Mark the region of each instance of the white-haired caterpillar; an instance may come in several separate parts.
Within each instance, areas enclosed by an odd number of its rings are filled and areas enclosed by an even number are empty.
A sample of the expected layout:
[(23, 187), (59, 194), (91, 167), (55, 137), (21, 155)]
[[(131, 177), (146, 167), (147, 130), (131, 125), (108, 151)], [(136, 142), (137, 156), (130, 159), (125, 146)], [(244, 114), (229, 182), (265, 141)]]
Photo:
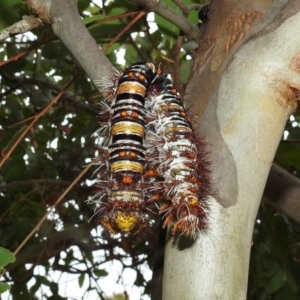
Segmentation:
[(100, 223), (111, 236), (120, 233), (128, 233), (138, 237), (142, 235), (144, 231), (148, 229), (151, 224), (149, 218), (149, 214), (156, 208), (152, 201), (146, 201), (147, 197), (145, 193), (147, 186), (147, 182), (151, 182), (152, 179), (145, 180), (144, 176), (145, 168), (145, 148), (144, 144), (145, 132), (145, 113), (144, 109), (145, 99), (149, 83), (156, 77), (156, 68), (154, 64), (150, 63), (135, 63), (123, 71), (118, 81), (113, 97), (112, 101), (108, 100), (108, 104), (110, 107), (108, 126), (109, 136), (108, 145), (102, 148), (102, 153), (99, 159), (99, 171), (106, 168), (106, 178), (101, 177), (97, 184), (97, 193), (93, 198), (98, 198), (97, 215)]
[(210, 173), (206, 159), (206, 153), (204, 149), (205, 144), (202, 138), (196, 135), (187, 116), (181, 97), (177, 90), (173, 86), (172, 80), (170, 74), (164, 73), (158, 71), (159, 74), (149, 88), (149, 92), (147, 100), (146, 107), (149, 111), (149, 122), (146, 126), (150, 136), (152, 134), (151, 146), (148, 150), (151, 165), (151, 156), (153, 159), (153, 163), (156, 167), (159, 175), (165, 180), (157, 184), (157, 198), (163, 198), (163, 204), (160, 209), (160, 213), (162, 213), (164, 218), (163, 227), (172, 224), (172, 234), (180, 234), (195, 239), (199, 230), (207, 227), (207, 217), (208, 205), (206, 199), (209, 193), (210, 179)]

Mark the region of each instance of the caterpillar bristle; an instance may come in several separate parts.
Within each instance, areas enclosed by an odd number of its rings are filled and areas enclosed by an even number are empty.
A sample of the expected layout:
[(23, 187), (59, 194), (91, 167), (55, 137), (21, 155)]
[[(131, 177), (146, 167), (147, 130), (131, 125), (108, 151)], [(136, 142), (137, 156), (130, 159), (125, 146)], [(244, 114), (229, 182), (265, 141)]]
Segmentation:
[(92, 198), (97, 204), (96, 211), (98, 222), (104, 229), (105, 234), (111, 237), (130, 234), (138, 240), (143, 240), (151, 229), (153, 222), (153, 215), (160, 214), (163, 218), (163, 228), (170, 225), (172, 234), (182, 235), (195, 240), (200, 231), (208, 227), (209, 204), (207, 199), (210, 193), (210, 173), (204, 139), (196, 134), (193, 128), (193, 119), (188, 113), (183, 104), (183, 98), (174, 86), (170, 74), (163, 72), (161, 68), (151, 63), (136, 63), (125, 69), (122, 73), (98, 82), (100, 86), (108, 95), (103, 106), (103, 111), (100, 115), (101, 119), (101, 127), (95, 135), (100, 141), (99, 148), (100, 152), (94, 163), (98, 167), (97, 172), (104, 172), (98, 179), (96, 185), (97, 193)]
[[(107, 131), (109, 132), (109, 138), (105, 146), (108, 152), (108, 157), (98, 157), (96, 161), (100, 164), (106, 166), (108, 176), (107, 181), (98, 182), (98, 187), (103, 193), (97, 207), (98, 215), (98, 222), (113, 236), (120, 234), (130, 234), (140, 239), (151, 225), (149, 214), (155, 213), (157, 207), (151, 203), (145, 201), (146, 196), (145, 193), (149, 179), (144, 177), (144, 173), (146, 165), (145, 156), (145, 112), (144, 108), (145, 100), (149, 83), (155, 75), (155, 66), (151, 63), (146, 64), (142, 63), (136, 63), (127, 68), (117, 78), (110, 78), (106, 80), (99, 81), (101, 88), (106, 90), (108, 96), (106, 99), (107, 106), (101, 115), (105, 123), (108, 118), (108, 125), (104, 129), (100, 129), (96, 134), (100, 135)], [(103, 138), (101, 145), (104, 145), (105, 138)]]
[(150, 141), (150, 146), (158, 152), (159, 162), (157, 169), (160, 175), (165, 180), (161, 183), (164, 187), (164, 197), (163, 204), (160, 209), (160, 213), (164, 218), (163, 227), (170, 225), (172, 234), (176, 234), (183, 235), (189, 238), (196, 239), (198, 231), (207, 228), (207, 213), (208, 209), (207, 198), (209, 191), (209, 183), (210, 173), (208, 168), (208, 164), (205, 159), (205, 153), (202, 149), (204, 146), (202, 139), (197, 137), (193, 130), (191, 122), (184, 107), (181, 96), (173, 85), (170, 74), (161, 73), (152, 84), (149, 90), (150, 97), (147, 106), (151, 110), (150, 114), (152, 118), (150, 126), (146, 126), (148, 131), (154, 131), (161, 139), (155, 142)]

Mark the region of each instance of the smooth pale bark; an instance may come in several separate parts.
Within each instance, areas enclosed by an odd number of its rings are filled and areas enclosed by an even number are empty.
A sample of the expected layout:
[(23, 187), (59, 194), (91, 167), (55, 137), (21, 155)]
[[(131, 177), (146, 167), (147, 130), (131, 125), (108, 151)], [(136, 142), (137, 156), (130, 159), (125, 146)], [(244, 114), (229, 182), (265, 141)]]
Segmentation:
[(259, 29), (248, 38), (226, 63), (223, 74), (215, 88), (204, 116), (201, 129), (208, 142), (212, 162), (214, 194), (211, 200), (209, 230), (201, 233), (195, 243), (185, 247), (172, 238), (168, 238), (165, 256), (163, 292), (163, 300), (219, 299), (232, 300), (246, 299), (249, 261), (253, 228), (257, 213), (271, 165), (287, 119), (296, 106), (297, 98), (295, 90), (300, 91), (300, 78), (297, 67), (299, 63), (300, 36), (298, 32), (300, 27), (300, 15), (296, 14), (267, 27), (273, 21), (267, 16), (259, 25)]

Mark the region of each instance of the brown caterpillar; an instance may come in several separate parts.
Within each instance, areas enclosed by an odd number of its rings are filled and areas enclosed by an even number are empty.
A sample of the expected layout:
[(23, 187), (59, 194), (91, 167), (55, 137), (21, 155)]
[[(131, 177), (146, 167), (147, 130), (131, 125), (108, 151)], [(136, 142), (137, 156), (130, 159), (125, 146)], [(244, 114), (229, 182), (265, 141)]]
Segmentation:
[(148, 164), (152, 164), (156, 168), (158, 173), (164, 180), (161, 182), (157, 183), (157, 193), (153, 196), (154, 200), (163, 199), (163, 203), (160, 208), (160, 212), (164, 217), (163, 227), (172, 224), (172, 234), (180, 234), (195, 239), (199, 230), (207, 228), (208, 210), (207, 196), (210, 190), (210, 173), (206, 159), (206, 153), (204, 149), (205, 144), (202, 138), (196, 135), (187, 116), (181, 97), (177, 90), (174, 88), (170, 74), (158, 71), (159, 74), (149, 88), (149, 94), (147, 99), (146, 106), (149, 121), (146, 125), (148, 135), (152, 137), (148, 151), (149, 155)]

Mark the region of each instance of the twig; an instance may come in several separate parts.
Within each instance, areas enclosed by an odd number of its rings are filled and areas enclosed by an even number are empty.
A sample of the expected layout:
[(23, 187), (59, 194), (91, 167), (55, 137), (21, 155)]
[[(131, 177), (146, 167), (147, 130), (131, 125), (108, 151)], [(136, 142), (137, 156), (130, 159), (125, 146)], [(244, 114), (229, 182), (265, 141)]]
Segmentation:
[(52, 41), (56, 39), (56, 37), (46, 40), (39, 43), (36, 43), (26, 49), (25, 50), (10, 58), (5, 61), (0, 61), (0, 67), (1, 67), (13, 61), (15, 61), (29, 54), (31, 50), (38, 48), (39, 48), (45, 44)]
[(55, 185), (60, 186), (67, 186), (72, 182), (68, 181), (67, 181), (55, 179), (43, 178), (45, 179), (33, 179), (17, 181), (13, 181), (9, 183), (1, 185), (0, 186), (0, 191), (8, 187), (29, 186), (27, 185), (47, 185), (51, 186)]
[(69, 186), (64, 192), (57, 200), (49, 209), (48, 211), (35, 227), (14, 252), (14, 255), (16, 255), (32, 236), (34, 233), (38, 231), (42, 224), (47, 218), (48, 216), (53, 210), (63, 199), (67, 194), (73, 187), (82, 177), (91, 167), (93, 165), (90, 165), (86, 167), (77, 177)]
[(31, 15), (32, 16), (23, 16), (23, 19), (14, 24), (13, 25), (8, 27), (1, 31), (0, 32), (0, 41), (4, 40), (8, 38), (28, 31), (40, 26), (44, 24), (42, 20), (39, 18), (35, 16)]
[(118, 19), (125, 19), (123, 18), (134, 16), (138, 14), (140, 12), (135, 11), (134, 12), (130, 12), (122, 14), (121, 14), (114, 16), (104, 18), (100, 20), (94, 21), (91, 22), (86, 24), (87, 27), (90, 27), (97, 24), (101, 24), (104, 23)]
[(196, 25), (189, 22), (185, 17), (178, 13), (161, 1), (153, 0), (131, 0), (131, 2), (136, 4), (140, 7), (142, 7), (145, 11), (150, 12), (154, 12), (156, 13), (176, 26), (190, 39), (197, 39), (199, 36), (199, 29)]
[(179, 35), (176, 42), (175, 47), (175, 62), (174, 69), (175, 79), (175, 83), (174, 81), (175, 86), (179, 86), (181, 84), (180, 79), (180, 74), (179, 76), (180, 70), (180, 51), (182, 47), (183, 40), (183, 36), (181, 35)]
[(188, 15), (192, 10), (196, 10), (200, 9), (203, 5), (204, 4), (196, 4), (188, 6), (181, 2), (183, 1), (179, 0), (172, 0), (182, 11), (184, 15)]
[(102, 49), (104, 53), (105, 52), (121, 37), (133, 24), (134, 24), (142, 17), (145, 15), (145, 12), (141, 12), (128, 24), (127, 24), (123, 30), (108, 44)]
[(9, 150), (7, 151), (9, 152), (5, 153), (5, 148), (3, 151), (2, 149), (2, 154), (3, 158), (1, 162), (0, 163), (0, 168), (9, 157), (16, 147), (25, 136), (28, 132), (39, 119), (39, 118), (49, 110), (53, 104), (55, 104), (63, 95), (65, 91), (75, 80), (78, 76), (78, 75), (73, 78), (58, 95), (44, 108), (41, 112), (36, 115), (32, 121), (20, 135)]
[(129, 35), (129, 41), (135, 49), (139, 55), (142, 60), (143, 61), (147, 61), (147, 60), (144, 55), (143, 53), (137, 46), (131, 35)]

